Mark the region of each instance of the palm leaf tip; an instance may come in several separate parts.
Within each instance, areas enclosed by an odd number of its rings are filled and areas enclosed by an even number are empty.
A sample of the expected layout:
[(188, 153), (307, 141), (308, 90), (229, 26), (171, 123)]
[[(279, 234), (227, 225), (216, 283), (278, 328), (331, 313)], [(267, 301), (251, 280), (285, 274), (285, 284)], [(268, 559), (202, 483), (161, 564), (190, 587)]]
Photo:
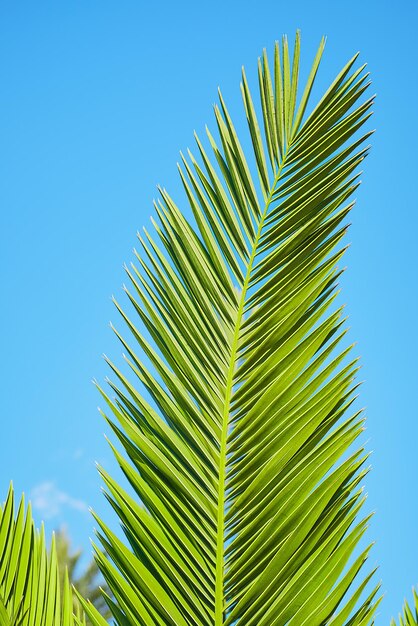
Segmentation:
[(413, 603), (409, 604), (407, 600), (405, 600), (402, 612), (398, 617), (398, 621), (392, 618), (391, 626), (418, 626), (418, 593), (415, 587), (412, 591), (413, 597)]
[(291, 52), (286, 37), (274, 49), (272, 66), (265, 51), (258, 64), (258, 102), (254, 99), (244, 71), (241, 88), (251, 147), (244, 152), (240, 126), (234, 124), (221, 93), (215, 111), (217, 136), (207, 130), (207, 148), (196, 134), (196, 154), (181, 155), (180, 177), (194, 222), (187, 219), (163, 187), (156, 205), (155, 235), (142, 234), (135, 264), (127, 270), (130, 287), (126, 290), (132, 314), (116, 306), (131, 334), (130, 343), (118, 331), (135, 384), (115, 365), (110, 363), (116, 382), (111, 383), (113, 399), (101, 390), (112, 416), (109, 422), (125, 453), (113, 451), (131, 487), (128, 491), (103, 472), (108, 498), (122, 523), (126, 544), (102, 523), (99, 535), (108, 556), (99, 555), (99, 565), (114, 596), (113, 610), (118, 625), (143, 624), (280, 626), (370, 624), (377, 604), (377, 586), (367, 593), (373, 575), (364, 572), (369, 549), (357, 548), (368, 524), (361, 514), (364, 497), (358, 487), (364, 475), (365, 454), (355, 443), (363, 428), (363, 417), (352, 409), (357, 362), (344, 342), (345, 330), (342, 309), (336, 305), (336, 288), (352, 196), (358, 186), (358, 168), (369, 150), (363, 146), (370, 134), (361, 130), (370, 115), (372, 99), (362, 100), (368, 84), (364, 66), (355, 70), (356, 56), (347, 63), (316, 106), (310, 109), (310, 99), (326, 41), (321, 41), (305, 86), (300, 87), (300, 33)]

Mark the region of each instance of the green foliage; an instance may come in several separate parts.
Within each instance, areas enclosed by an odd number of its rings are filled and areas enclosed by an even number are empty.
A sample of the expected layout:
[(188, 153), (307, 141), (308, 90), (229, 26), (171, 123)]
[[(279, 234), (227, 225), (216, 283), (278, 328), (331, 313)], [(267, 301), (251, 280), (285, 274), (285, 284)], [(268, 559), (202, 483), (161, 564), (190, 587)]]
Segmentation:
[[(71, 583), (84, 598), (88, 598), (103, 616), (108, 620), (111, 615), (106, 603), (101, 589), (108, 593), (107, 585), (103, 581), (96, 561), (93, 558), (86, 566), (82, 567), (80, 561), (82, 554), (82, 550), (73, 551), (71, 547), (71, 542), (65, 527), (55, 533), (55, 546), (59, 571), (60, 587), (64, 590), (67, 577)], [(73, 593), (73, 604), (76, 612), (81, 609), (80, 603), (76, 595)]]
[[(108, 499), (121, 521), (126, 544), (97, 517), (105, 557), (97, 547), (97, 561), (115, 598), (114, 616), (118, 625), (244, 626), (358, 626), (372, 623), (378, 599), (376, 585), (362, 596), (373, 574), (364, 567), (370, 547), (357, 549), (367, 527), (368, 516), (361, 512), (364, 499), (360, 485), (365, 473), (366, 452), (355, 443), (363, 428), (363, 416), (352, 408), (358, 363), (344, 343), (344, 320), (335, 300), (347, 218), (358, 183), (358, 168), (369, 150), (364, 144), (371, 132), (358, 133), (371, 114), (372, 99), (361, 101), (369, 82), (363, 66), (355, 70), (357, 56), (349, 61), (311, 112), (307, 108), (325, 43), (321, 43), (306, 84), (298, 88), (300, 40), (297, 34), (292, 60), (286, 37), (275, 49), (272, 67), (265, 51), (259, 63), (260, 104), (255, 104), (244, 72), (241, 88), (252, 148), (245, 154), (221, 93), (215, 115), (219, 140), (208, 131), (209, 150), (196, 135), (198, 156), (181, 157), (180, 175), (195, 222), (190, 222), (163, 188), (157, 203), (156, 237), (145, 231), (135, 265), (127, 270), (130, 286), (126, 289), (133, 315), (115, 303), (132, 336), (129, 342), (117, 331), (136, 382), (136, 387), (115, 364), (109, 363), (117, 382), (110, 382), (111, 395), (100, 389), (111, 412), (107, 419), (125, 452), (113, 451), (137, 498), (132, 496), (102, 469)], [(94, 622), (94, 610), (85, 603), (86, 610)]]
[(0, 626), (86, 626), (80, 612), (73, 616), (73, 603), (71, 587), (67, 575), (64, 579), (61, 593), (59, 579), (55, 541), (54, 536), (49, 552), (46, 546), (43, 526), (40, 532), (35, 529), (29, 504), (26, 511), (23, 496), (15, 513), (15, 507), (13, 490), (11, 486), (6, 501), (1, 510), (0, 521)]
[[(417, 591), (413, 588), (413, 595), (414, 605), (412, 610), (407, 601), (405, 601), (403, 610), (402, 615), (400, 613), (398, 622), (399, 626), (418, 626), (418, 595)], [(396, 620), (392, 620), (391, 626), (397, 626)]]

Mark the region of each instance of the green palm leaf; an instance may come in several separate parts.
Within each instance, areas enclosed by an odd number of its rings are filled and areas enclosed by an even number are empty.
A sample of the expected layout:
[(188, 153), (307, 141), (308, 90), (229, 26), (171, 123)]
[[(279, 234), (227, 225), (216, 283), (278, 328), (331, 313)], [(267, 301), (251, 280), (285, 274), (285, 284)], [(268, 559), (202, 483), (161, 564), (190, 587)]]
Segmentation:
[(30, 503), (25, 511), (24, 497), (20, 502), (15, 515), (14, 490), (10, 487), (7, 499), (0, 512), (0, 626), (85, 626), (85, 621), (80, 612), (73, 614), (73, 602), (72, 591), (67, 575), (64, 581), (61, 594), (55, 540), (53, 536), (51, 548), (47, 550), (43, 526), (40, 532), (35, 529), (31, 514)]
[[(135, 498), (102, 469), (108, 498), (120, 520), (128, 545), (98, 518), (99, 536), (107, 557), (96, 547), (98, 563), (115, 598), (109, 603), (118, 624), (282, 626), (371, 624), (376, 606), (376, 587), (362, 601), (363, 593), (373, 573), (363, 571), (370, 547), (357, 548), (369, 521), (361, 512), (364, 498), (359, 485), (365, 473), (366, 451), (353, 445), (363, 428), (363, 416), (352, 409), (358, 363), (344, 343), (344, 319), (335, 299), (347, 217), (358, 182), (358, 168), (369, 150), (364, 145), (371, 132), (358, 132), (369, 117), (372, 99), (361, 101), (369, 82), (363, 66), (355, 70), (356, 56), (348, 62), (311, 113), (306, 113), (324, 46), (322, 40), (305, 87), (299, 89), (299, 33), (291, 56), (286, 38), (275, 49), (271, 68), (265, 51), (259, 62), (260, 107), (254, 101), (243, 72), (242, 92), (252, 147), (246, 156), (222, 96), (215, 112), (219, 140), (208, 131), (209, 149), (196, 137), (198, 155), (183, 156), (179, 172), (196, 224), (189, 222), (163, 188), (156, 204), (156, 238), (147, 232), (139, 237), (142, 251), (127, 272), (131, 286), (125, 290), (133, 307), (133, 317), (116, 304), (134, 339), (130, 344), (116, 331), (125, 349), (126, 360), (139, 383), (140, 392), (114, 363), (109, 363), (118, 382), (110, 382), (112, 398), (101, 390), (113, 416), (107, 418), (130, 461), (115, 448), (115, 455), (135, 494)], [(95, 610), (85, 602), (86, 611), (94, 622)]]
[[(418, 626), (418, 595), (417, 591), (413, 588), (413, 596), (414, 604), (412, 608), (406, 600), (403, 607), (402, 616), (400, 613), (398, 622), (399, 626)], [(396, 626), (397, 622), (393, 619), (390, 626)]]

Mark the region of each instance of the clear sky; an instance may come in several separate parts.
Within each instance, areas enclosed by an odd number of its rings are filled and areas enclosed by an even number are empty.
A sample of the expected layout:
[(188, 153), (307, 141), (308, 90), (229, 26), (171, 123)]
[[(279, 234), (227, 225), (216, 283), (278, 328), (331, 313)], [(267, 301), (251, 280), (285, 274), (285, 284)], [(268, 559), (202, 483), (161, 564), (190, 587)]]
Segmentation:
[(233, 111), (240, 107), (239, 79), (242, 63), (254, 78), (258, 53), (286, 32), (292, 37), (297, 27), (302, 31), (302, 54), (305, 70), (323, 33), (328, 37), (319, 85), (324, 86), (355, 51), (361, 50), (361, 59), (368, 62), (378, 97), (373, 124), (377, 129), (353, 215), (343, 292), (350, 318), (351, 338), (357, 341), (363, 364), (362, 404), (367, 406), (369, 448), (373, 450), (373, 470), (366, 482), (369, 509), (377, 511), (368, 536), (377, 541), (371, 559), (379, 566), (385, 597), (377, 624), (387, 624), (418, 579), (418, 431), (417, 408), (418, 373), (417, 288), (417, 123), (418, 5), (417, 1), (281, 2), (264, 1), (160, 2), (91, 0), (60, 2), (3, 0), (0, 5), (0, 234), (2, 384), (0, 488), (4, 496), (10, 480), (33, 499), (36, 520), (46, 519), (48, 530), (66, 523), (76, 544), (87, 548), (94, 524), (86, 506), (108, 515), (94, 461), (113, 471), (114, 463), (103, 435), (107, 428), (96, 410), (99, 399), (90, 379), (108, 374), (101, 353), (117, 358), (120, 350), (107, 324), (117, 318), (109, 297), (120, 296), (124, 279), (123, 262), (131, 260), (136, 231), (149, 222), (157, 182), (176, 194), (178, 151), (192, 144), (192, 130), (203, 131), (205, 122), (213, 125), (211, 108), (220, 84)]

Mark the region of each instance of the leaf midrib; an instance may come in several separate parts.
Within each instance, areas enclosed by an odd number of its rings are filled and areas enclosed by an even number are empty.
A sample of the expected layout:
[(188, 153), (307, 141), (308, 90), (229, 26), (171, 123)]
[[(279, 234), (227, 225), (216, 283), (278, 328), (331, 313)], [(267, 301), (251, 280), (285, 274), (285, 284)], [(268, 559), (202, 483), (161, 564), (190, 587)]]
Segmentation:
[(273, 194), (280, 178), (285, 163), (286, 153), (285, 153), (280, 164), (269, 193), (265, 201), (264, 209), (259, 221), (257, 232), (253, 242), (251, 255), (249, 259), (240, 299), (237, 311), (237, 315), (232, 340), (230, 361), (226, 380), (224, 410), (222, 418), (222, 428), (220, 446), (220, 459), (218, 489), (217, 539), (216, 558), (215, 591), (215, 626), (222, 626), (224, 622), (224, 613), (225, 609), (224, 594), (224, 554), (225, 514), (226, 468), (227, 442), (231, 400), (233, 391), (234, 378), (240, 334), (246, 299), (255, 258), (257, 253), (259, 242)]

